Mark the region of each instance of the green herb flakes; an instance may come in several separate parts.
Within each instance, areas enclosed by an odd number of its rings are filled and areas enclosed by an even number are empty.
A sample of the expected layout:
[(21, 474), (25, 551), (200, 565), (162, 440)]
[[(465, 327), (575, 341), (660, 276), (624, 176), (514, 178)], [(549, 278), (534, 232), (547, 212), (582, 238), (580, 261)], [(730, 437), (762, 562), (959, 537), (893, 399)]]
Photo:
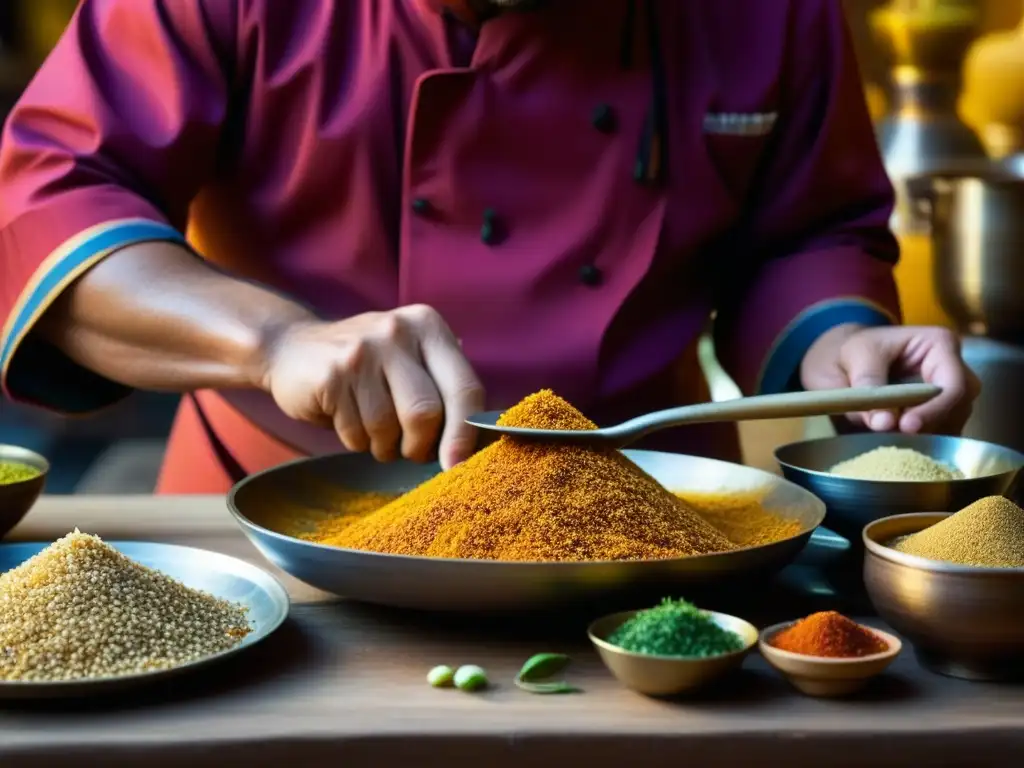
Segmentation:
[(607, 638), (607, 642), (630, 652), (663, 656), (704, 658), (743, 650), (744, 643), (737, 634), (719, 627), (708, 613), (699, 609), (687, 601), (664, 599), (660, 605), (638, 613), (618, 628)]

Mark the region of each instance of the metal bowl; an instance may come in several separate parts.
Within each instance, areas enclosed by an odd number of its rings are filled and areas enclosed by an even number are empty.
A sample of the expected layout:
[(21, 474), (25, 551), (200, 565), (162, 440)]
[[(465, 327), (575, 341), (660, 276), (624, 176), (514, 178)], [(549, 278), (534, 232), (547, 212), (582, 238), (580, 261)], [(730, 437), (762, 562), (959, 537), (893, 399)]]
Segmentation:
[(0, 462), (15, 462), (30, 466), (40, 470), (40, 474), (34, 478), (14, 483), (0, 484), (0, 538), (6, 535), (29, 511), (42, 493), (50, 467), (49, 462), (41, 455), (28, 449), (11, 445), (0, 445)]
[[(34, 682), (0, 681), (0, 700), (77, 698), (119, 693), (199, 670), (236, 655), (262, 641), (280, 627), (289, 614), (289, 597), (283, 586), (270, 574), (247, 562), (219, 553), (177, 545), (145, 542), (112, 542), (108, 544), (136, 563), (157, 570), (189, 587), (241, 605), (246, 608), (253, 630), (234, 647), (177, 667), (128, 675), (79, 680)], [(18, 566), (47, 547), (50, 543), (0, 543), (0, 573)]]
[(922, 665), (944, 675), (974, 680), (1020, 679), (1024, 673), (1024, 568), (982, 568), (929, 560), (897, 551), (885, 545), (894, 539), (918, 532), (948, 517), (950, 513), (921, 513), (888, 517), (874, 522), (862, 531), (865, 549), (864, 578), (869, 597), (881, 617), (911, 642)]
[(1024, 241), (1024, 180), (1010, 167), (994, 167), (987, 171), (968, 171), (926, 175), (908, 180), (908, 184), (930, 220), (934, 259), (934, 277), (939, 303), (961, 330), (971, 334), (1016, 341), (1024, 335), (1024, 304), (1020, 300), (1018, 288), (1024, 279), (1024, 263), (1019, 257)]
[[(1002, 494), (1010, 485), (1018, 469), (1024, 466), (1024, 455), (1010, 449), (982, 441), (946, 436), (865, 433), (838, 436), (795, 443), (777, 449), (775, 456), (786, 478), (810, 491), (823, 500), (827, 508), (826, 525), (859, 547), (861, 533), (865, 525), (880, 518), (895, 514), (960, 509), (984, 497)], [(966, 479), (935, 482), (908, 481), (904, 482), (858, 480), (835, 476), (827, 471), (834, 465), (881, 446), (891, 446), (912, 449), (960, 470)]]
[(718, 626), (739, 636), (744, 644), (742, 650), (705, 658), (661, 656), (627, 651), (606, 641), (610, 635), (638, 612), (634, 610), (608, 615), (594, 622), (588, 629), (588, 636), (605, 665), (618, 681), (631, 690), (650, 696), (671, 696), (705, 688), (728, 673), (742, 666), (744, 660), (758, 641), (758, 630), (750, 623), (737, 617), (709, 611), (709, 615)]
[(250, 476), (234, 487), (228, 497), (228, 506), (247, 536), (267, 559), (289, 574), (321, 590), (369, 603), (429, 610), (488, 612), (533, 610), (596, 599), (645, 587), (670, 590), (776, 571), (796, 558), (824, 516), (824, 505), (810, 493), (774, 475), (759, 470), (710, 459), (647, 451), (624, 451), (627, 456), (671, 491), (765, 491), (765, 507), (779, 516), (800, 521), (800, 533), (769, 545), (704, 556), (646, 561), (582, 562), (506, 562), (391, 555), (326, 546), (290, 537), (291, 522), (340, 509), (340, 494), (347, 491), (405, 492), (436, 474), (440, 467), (402, 462), (381, 465), (367, 455), (345, 454), (303, 459)]

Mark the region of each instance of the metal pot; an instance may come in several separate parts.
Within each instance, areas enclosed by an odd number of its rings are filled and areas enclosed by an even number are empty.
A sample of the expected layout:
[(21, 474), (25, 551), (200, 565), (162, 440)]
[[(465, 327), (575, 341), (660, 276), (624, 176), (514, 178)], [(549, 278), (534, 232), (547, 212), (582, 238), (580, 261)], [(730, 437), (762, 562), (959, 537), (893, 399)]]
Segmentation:
[(916, 177), (908, 181), (908, 188), (919, 209), (928, 219), (934, 253), (933, 268), (937, 295), (943, 309), (965, 333), (1014, 342), (1024, 341), (1024, 178), (1006, 171), (994, 169), (986, 173), (974, 175), (941, 174)]

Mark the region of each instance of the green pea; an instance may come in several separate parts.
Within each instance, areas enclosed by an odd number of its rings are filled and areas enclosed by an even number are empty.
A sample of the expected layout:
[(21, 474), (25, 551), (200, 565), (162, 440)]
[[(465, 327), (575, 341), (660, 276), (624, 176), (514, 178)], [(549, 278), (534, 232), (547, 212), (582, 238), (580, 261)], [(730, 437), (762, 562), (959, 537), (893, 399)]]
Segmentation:
[(460, 690), (468, 692), (472, 692), (485, 688), (488, 684), (487, 672), (481, 667), (474, 665), (465, 665), (458, 668), (454, 675), (454, 685)]
[(430, 685), (437, 688), (452, 686), (455, 674), (455, 670), (451, 667), (446, 665), (438, 665), (431, 669), (427, 675), (427, 680)]

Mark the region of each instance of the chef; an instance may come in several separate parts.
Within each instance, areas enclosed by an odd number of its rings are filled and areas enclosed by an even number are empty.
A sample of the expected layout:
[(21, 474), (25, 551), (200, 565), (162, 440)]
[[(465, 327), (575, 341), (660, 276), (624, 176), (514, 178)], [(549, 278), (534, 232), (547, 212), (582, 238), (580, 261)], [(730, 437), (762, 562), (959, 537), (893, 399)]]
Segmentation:
[[(899, 250), (887, 227), (893, 196), (879, 158), (840, 4), (832, 0), (679, 2), (675, 0), (580, 0), (457, 2), (416, 0), (83, 0), (70, 25), (5, 124), (0, 157), (0, 363), (6, 396), (65, 414), (93, 413), (141, 388), (184, 392), (158, 487), (163, 493), (223, 492), (240, 476), (301, 455), (347, 450), (453, 465), (473, 451), (477, 436), (462, 421), (475, 410), (505, 406), (548, 386), (599, 420), (610, 421), (709, 396), (697, 363), (696, 343), (713, 314), (717, 355), (746, 393), (871, 385), (914, 374), (943, 387), (943, 395), (913, 410), (850, 415), (875, 430), (958, 430), (977, 391), (952, 334), (942, 329), (901, 327), (892, 271)], [(735, 430), (700, 426), (660, 436), (653, 447), (736, 458)]]

